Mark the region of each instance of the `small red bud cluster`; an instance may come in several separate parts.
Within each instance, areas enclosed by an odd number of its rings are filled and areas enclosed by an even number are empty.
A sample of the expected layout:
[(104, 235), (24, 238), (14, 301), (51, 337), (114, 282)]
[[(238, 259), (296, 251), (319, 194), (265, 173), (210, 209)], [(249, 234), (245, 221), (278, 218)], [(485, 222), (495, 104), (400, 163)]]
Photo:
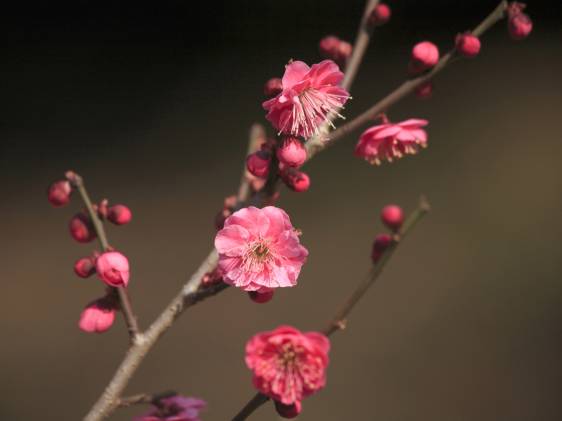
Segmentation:
[(278, 95), (278, 94), (282, 92), (282, 80), (279, 78), (270, 78), (265, 84), (263, 89), (264, 91), (264, 95), (268, 98), (274, 97)]
[(394, 242), (393, 235), (397, 234), (402, 226), (404, 219), (404, 214), (402, 208), (396, 205), (387, 205), (381, 210), (381, 214), (380, 216), (383, 223), (386, 227), (392, 231), (392, 234), (384, 233), (378, 234), (374, 239), (371, 256), (373, 263), (376, 263)]
[(319, 47), (320, 54), (325, 58), (330, 59), (337, 63), (340, 67), (344, 68), (348, 60), (352, 53), (353, 47), (349, 42), (342, 40), (335, 36), (331, 35), (325, 37), (320, 40)]
[(517, 40), (521, 40), (527, 38), (531, 32), (533, 27), (533, 23), (529, 16), (523, 12), (526, 6), (524, 3), (517, 2), (513, 2), (508, 5), (507, 11), (508, 17), (508, 31), (512, 39)]
[(274, 294), (274, 290), (272, 289), (267, 289), (269, 290), (252, 291), (248, 292), (249, 297), (253, 302), (261, 304), (264, 303), (268, 302), (272, 299)]
[[(298, 169), (306, 162), (307, 156), (307, 152), (302, 140), (296, 137), (288, 135), (281, 138), (279, 142), (269, 141), (263, 144), (260, 150), (249, 155), (246, 160), (246, 167), (249, 173), (258, 179), (264, 180), (269, 177), (274, 157), (276, 159), (277, 167), (277, 173), (282, 181), (292, 190), (296, 192), (305, 192), (310, 186), (310, 179), (308, 175)], [(264, 182), (260, 185), (253, 185), (255, 191), (259, 190), (266, 183)]]
[[(92, 255), (78, 259), (74, 264), (74, 273), (81, 278), (88, 278), (95, 274), (109, 287), (103, 297), (99, 298), (88, 304), (81, 314), (79, 324), (80, 329), (86, 332), (93, 332), (100, 333), (109, 329), (113, 323), (116, 311), (119, 307), (118, 299), (114, 288), (128, 285), (129, 278), (129, 263), (127, 258), (119, 252), (112, 250), (106, 250), (101, 253), (94, 251)], [(67, 171), (65, 179), (52, 183), (48, 190), (48, 201), (55, 207), (63, 206), (69, 203), (73, 190), (83, 188), (81, 177), (72, 171)], [(117, 225), (123, 225), (129, 223), (133, 217), (129, 208), (122, 204), (110, 205), (108, 201), (105, 199), (97, 204), (92, 204), (92, 210), (100, 225), (106, 220)], [(80, 243), (88, 243), (97, 238), (95, 225), (86, 209), (77, 213), (70, 219), (69, 230), (73, 239)]]

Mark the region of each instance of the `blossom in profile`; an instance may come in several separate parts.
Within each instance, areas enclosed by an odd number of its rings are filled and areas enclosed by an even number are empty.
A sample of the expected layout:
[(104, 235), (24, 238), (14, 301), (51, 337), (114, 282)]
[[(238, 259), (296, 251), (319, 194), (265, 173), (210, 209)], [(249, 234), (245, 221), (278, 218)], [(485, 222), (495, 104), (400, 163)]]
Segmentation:
[(326, 383), (326, 371), (329, 361), (328, 354), (330, 347), (330, 343), (327, 337), (321, 333), (313, 332), (302, 333), (295, 328), (288, 326), (281, 326), (272, 331), (259, 333), (252, 337), (247, 343), (245, 361), (249, 369), (253, 371), (253, 384), (263, 394), (284, 405), (292, 405), (300, 402), (303, 398), (313, 394), (323, 388)]
[(229, 216), (224, 223), (224, 228), (217, 233), (215, 240), (215, 246), (219, 255), (219, 267), (225, 283), (238, 287), (246, 291), (256, 291), (265, 292), (272, 288), (295, 286), (302, 266), (305, 262), (308, 254), (307, 249), (300, 244), (298, 233), (293, 227), (289, 217), (282, 209), (272, 206), (268, 206), (261, 209), (254, 207), (243, 208)]
[(200, 399), (191, 397), (186, 397), (177, 395), (171, 397), (159, 399), (151, 410), (147, 413), (133, 419), (133, 421), (201, 421), (199, 414), (206, 406), (206, 402)]
[(300, 136), (306, 139), (317, 133), (320, 126), (325, 122), (332, 124), (330, 118), (340, 116), (339, 111), (349, 98), (349, 93), (338, 85), (344, 77), (337, 64), (330, 60), (325, 60), (310, 67), (302, 61), (295, 61), (286, 65), (285, 72), (282, 81), (282, 91), (275, 97), (263, 103), (264, 109), (268, 112), (266, 117), (280, 133), (296, 136)]
[(116, 301), (110, 296), (106, 296), (96, 300), (87, 305), (80, 315), (79, 328), (83, 331), (89, 333), (101, 333), (106, 331), (111, 327), (114, 322), (117, 305)]
[(113, 287), (126, 286), (128, 285), (130, 274), (128, 259), (124, 255), (119, 252), (113, 251), (105, 252), (98, 257), (96, 261), (96, 270), (98, 277), (108, 285)]
[(402, 157), (407, 154), (415, 154), (419, 149), (427, 146), (427, 132), (422, 128), (428, 124), (428, 120), (416, 119), (409, 119), (398, 123), (394, 123), (386, 122), (380, 125), (374, 126), (368, 129), (361, 135), (358, 143), (355, 149), (355, 155), (364, 159), (372, 164), (378, 165), (383, 161), (391, 162)]

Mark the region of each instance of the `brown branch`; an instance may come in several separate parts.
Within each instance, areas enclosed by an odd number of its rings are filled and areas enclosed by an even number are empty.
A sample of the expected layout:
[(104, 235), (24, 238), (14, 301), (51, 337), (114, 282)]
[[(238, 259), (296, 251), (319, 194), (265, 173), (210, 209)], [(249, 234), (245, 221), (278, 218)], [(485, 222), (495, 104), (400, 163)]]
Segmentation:
[[(379, 261), (374, 264), (365, 280), (359, 283), (356, 288), (349, 297), (345, 300), (340, 308), (332, 319), (325, 328), (320, 331), (327, 336), (331, 336), (334, 333), (345, 328), (346, 324), (346, 318), (364, 295), (380, 276), (384, 268), (391, 258), (400, 243), (430, 209), (429, 203), (423, 196), (416, 210), (408, 217), (399, 233), (394, 235), (392, 243), (384, 253)], [(245, 421), (252, 413), (269, 400), (268, 397), (258, 392), (231, 421)]]
[(155, 404), (160, 400), (166, 398), (176, 396), (178, 392), (172, 391), (168, 391), (155, 394), (140, 394), (127, 397), (120, 398), (118, 401), (118, 407), (127, 407), (140, 404)]
[[(456, 55), (456, 51), (454, 48), (443, 56), (438, 63), (432, 70), (417, 77), (408, 80), (404, 82), (397, 88), (385, 97), (351, 121), (332, 132), (328, 139), (307, 143), (307, 147), (308, 159), (310, 159), (317, 153), (331, 145), (348, 134), (371, 122), (377, 116), (381, 113), (386, 111), (392, 106), (415, 91), (415, 89), (427, 82), (443, 70), (452, 60)], [(472, 32), (473, 35), (479, 37), (504, 17), (507, 6), (507, 1), (503, 0), (499, 4)]]
[[(73, 186), (77, 189), (86, 208), (102, 249), (104, 251), (110, 250), (111, 248), (107, 239), (107, 236), (102, 222), (94, 208), (81, 176), (73, 172), (68, 172), (67, 177)], [(115, 287), (119, 297), (121, 310), (124, 316), (131, 343), (135, 343), (139, 336), (139, 329), (137, 321), (133, 311), (126, 286), (121, 287)]]
[(349, 91), (362, 61), (366, 50), (369, 44), (374, 25), (369, 25), (369, 16), (371, 12), (378, 4), (380, 0), (368, 0), (366, 3), (364, 12), (362, 16), (355, 42), (353, 47), (352, 54), (347, 64), (342, 85), (345, 90)]

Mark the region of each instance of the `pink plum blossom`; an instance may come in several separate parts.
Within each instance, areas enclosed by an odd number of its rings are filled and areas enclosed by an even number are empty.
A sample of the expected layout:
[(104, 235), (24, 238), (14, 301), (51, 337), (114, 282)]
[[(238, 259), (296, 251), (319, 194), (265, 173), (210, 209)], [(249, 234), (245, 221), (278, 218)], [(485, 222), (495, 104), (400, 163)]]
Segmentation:
[(415, 154), (419, 149), (427, 146), (427, 132), (422, 128), (428, 124), (428, 120), (416, 119), (410, 119), (399, 123), (386, 123), (369, 128), (362, 134), (355, 149), (355, 155), (364, 159), (373, 164), (379, 165), (384, 160), (391, 162), (395, 159), (401, 158), (404, 154)]
[(156, 406), (147, 413), (133, 419), (133, 421), (200, 421), (199, 412), (206, 407), (206, 402), (198, 398), (179, 396), (180, 395), (159, 399)]
[(98, 257), (96, 261), (96, 270), (98, 277), (108, 285), (114, 287), (127, 286), (130, 274), (128, 259), (122, 254), (115, 251), (105, 252)]
[(308, 254), (307, 249), (300, 244), (299, 237), (288, 216), (283, 210), (273, 206), (268, 206), (261, 209), (254, 207), (243, 208), (229, 216), (224, 223), (224, 228), (217, 233), (215, 240), (215, 246), (219, 255), (219, 268), (223, 275), (224, 282), (247, 291), (267, 291), (272, 288), (295, 286), (302, 266), (305, 262)]
[(266, 117), (280, 133), (308, 138), (317, 133), (319, 126), (325, 122), (330, 122), (329, 117), (332, 113), (341, 117), (338, 111), (349, 98), (349, 93), (338, 85), (344, 77), (336, 63), (329, 60), (325, 60), (310, 67), (302, 61), (295, 61), (286, 65), (285, 73), (282, 79), (282, 92), (275, 97), (263, 103), (263, 107), (268, 112)]
[(327, 337), (321, 333), (313, 332), (303, 333), (291, 326), (281, 326), (273, 331), (258, 333), (249, 340), (246, 346), (246, 364), (253, 373), (253, 384), (261, 393), (285, 405), (292, 405), (323, 388), (326, 383), (326, 369), (329, 361), (328, 354), (330, 347), (330, 343)]
[(82, 331), (90, 333), (101, 333), (106, 331), (113, 325), (115, 318), (115, 312), (117, 305), (114, 299), (108, 296), (96, 300), (87, 305), (80, 315), (79, 327)]

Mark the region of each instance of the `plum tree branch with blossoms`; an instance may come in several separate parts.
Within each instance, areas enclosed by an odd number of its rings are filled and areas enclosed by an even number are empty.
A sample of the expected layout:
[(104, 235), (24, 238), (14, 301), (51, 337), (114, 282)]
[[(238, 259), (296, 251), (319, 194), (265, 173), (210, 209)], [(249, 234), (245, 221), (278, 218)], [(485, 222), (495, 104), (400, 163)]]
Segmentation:
[[(399, 230), (398, 230), (391, 236), (385, 237), (389, 239), (384, 245), (377, 259), (374, 259), (373, 265), (365, 279), (359, 283), (350, 295), (342, 304), (330, 321), (320, 332), (328, 337), (340, 330), (345, 329), (347, 323), (346, 319), (354, 308), (380, 276), (387, 263), (389, 262), (398, 246), (430, 209), (428, 201), (422, 195), (418, 206), (415, 211), (411, 213)], [(237, 415), (233, 417), (232, 421), (245, 421), (252, 413), (269, 400), (269, 397), (262, 393), (258, 392), (241, 410)]]
[[(198, 413), (206, 404), (201, 400), (168, 393), (144, 394), (122, 398), (123, 392), (142, 361), (158, 340), (189, 307), (232, 286), (247, 292), (253, 301), (263, 303), (271, 299), (275, 288), (295, 286), (302, 266), (306, 261), (309, 251), (300, 244), (300, 232), (294, 228), (287, 213), (273, 205), (279, 196), (278, 187), (281, 181), (294, 192), (304, 192), (310, 187), (310, 178), (299, 168), (319, 153), (348, 134), (380, 117), (383, 123), (369, 128), (361, 136), (355, 150), (356, 155), (372, 163), (390, 162), (427, 146), (426, 120), (410, 119), (397, 123), (390, 123), (384, 112), (411, 93), (426, 91), (432, 78), (458, 57), (475, 57), (480, 49), (480, 36), (507, 15), (510, 34), (515, 39), (523, 39), (531, 32), (532, 24), (521, 3), (502, 1), (473, 31), (457, 35), (454, 48), (439, 59), (439, 51), (433, 43), (426, 41), (414, 45), (409, 67), (410, 79), (348, 123), (335, 129), (334, 121), (349, 98), (349, 90), (357, 74), (375, 26), (384, 24), (390, 17), (390, 8), (377, 0), (367, 0), (358, 30), (354, 46), (333, 36), (325, 37), (320, 44), (320, 51), (327, 59), (310, 67), (302, 61), (290, 61), (282, 79), (275, 78), (268, 81), (264, 90), (268, 100), (263, 103), (267, 118), (277, 132), (277, 139), (269, 139), (263, 126), (255, 123), (250, 130), (246, 160), (237, 194), (227, 198), (215, 222), (218, 230), (214, 247), (172, 300), (144, 332), (139, 329), (127, 292), (129, 265), (127, 258), (109, 245), (103, 223), (106, 219), (118, 225), (127, 224), (132, 214), (124, 205), (109, 206), (106, 200), (93, 205), (80, 175), (68, 171), (66, 179), (54, 183), (49, 190), (49, 199), (55, 207), (69, 203), (72, 188), (79, 192), (88, 212), (75, 215), (69, 224), (74, 240), (84, 243), (98, 238), (102, 251), (75, 263), (75, 271), (81, 278), (96, 274), (109, 287), (106, 295), (88, 305), (81, 315), (79, 327), (86, 332), (103, 332), (112, 326), (116, 310), (122, 310), (132, 342), (111, 380), (84, 419), (94, 421), (108, 417), (117, 407), (150, 403), (155, 408), (146, 419), (168, 420), (181, 414), (188, 421), (198, 421)], [(402, 210), (395, 205), (383, 208), (382, 219), (393, 235), (381, 234), (375, 238), (372, 255), (373, 268), (338, 311), (328, 326), (321, 331), (303, 333), (290, 326), (281, 326), (273, 331), (256, 334), (246, 345), (246, 364), (253, 372), (255, 385), (259, 392), (233, 420), (244, 420), (256, 409), (271, 398), (274, 402), (277, 412), (288, 419), (299, 414), (302, 399), (324, 388), (330, 343), (328, 337), (345, 326), (345, 318), (378, 278), (400, 242), (430, 208), (424, 199), (404, 224)], [(340, 72), (338, 65), (345, 67), (345, 73)]]

